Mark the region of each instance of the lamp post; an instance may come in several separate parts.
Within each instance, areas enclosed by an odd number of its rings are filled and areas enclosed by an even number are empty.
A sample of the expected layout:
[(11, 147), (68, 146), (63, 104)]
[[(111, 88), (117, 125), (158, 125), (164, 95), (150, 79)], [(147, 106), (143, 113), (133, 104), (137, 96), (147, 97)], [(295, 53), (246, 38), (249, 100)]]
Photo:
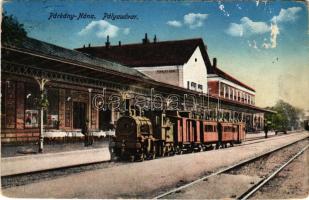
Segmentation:
[[(44, 127), (43, 120), (44, 112), (44, 108), (42, 104), (40, 106), (40, 125), (39, 142), (39, 153), (43, 153), (44, 136)], [(35, 79), (39, 85), (40, 89), (41, 101), (42, 103), (44, 96), (44, 92), (45, 84), (49, 81), (48, 79), (40, 78), (35, 78)]]

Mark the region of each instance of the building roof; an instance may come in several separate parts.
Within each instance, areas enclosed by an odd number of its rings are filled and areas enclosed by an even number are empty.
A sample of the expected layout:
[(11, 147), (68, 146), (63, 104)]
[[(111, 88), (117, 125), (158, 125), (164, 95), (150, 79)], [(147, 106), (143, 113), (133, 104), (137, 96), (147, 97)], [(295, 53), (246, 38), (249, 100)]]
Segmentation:
[[(74, 50), (68, 49), (61, 47), (45, 42), (31, 38), (26, 38), (22, 44), (15, 45), (5, 44), (1, 46), (3, 57), (1, 62), (4, 60), (10, 59), (10, 57), (18, 62), (25, 64), (31, 65), (35, 63), (44, 69), (48, 70), (48, 65), (53, 64), (54, 65), (49, 66), (60, 71), (66, 67), (58, 64), (55, 62), (63, 61), (72, 61), (66, 64), (70, 65), (74, 65), (70, 63), (82, 63), (81, 67), (85, 68), (85, 70), (91, 71), (91, 68), (86, 68), (88, 64), (94, 67), (102, 69), (114, 70), (121, 72), (110, 78), (115, 82), (119, 82), (122, 77), (118, 74), (131, 74), (127, 77), (138, 77), (139, 85), (144, 86), (139, 83), (145, 83), (144, 87), (145, 86), (149, 86), (153, 88), (167, 92), (182, 92), (194, 94), (199, 95), (199, 93), (195, 91), (190, 90), (176, 86), (155, 81), (149, 78), (136, 70), (114, 63), (101, 59), (92, 56), (86, 55), (80, 52)], [(269, 112), (268, 110), (251, 105), (240, 104), (239, 102), (235, 102), (225, 99), (221, 99), (222, 101), (227, 102), (231, 104), (240, 106), (246, 108), (251, 108), (255, 110), (265, 112)], [(75, 71), (76, 68), (70, 68), (73, 69), (65, 73), (86, 73), (79, 71)], [(20, 53), (23, 58), (19, 59), (15, 56), (18, 54), (11, 54), (15, 51)], [(106, 70), (95, 71), (93, 75), (105, 73)], [(216, 100), (218, 98), (214, 96), (210, 96), (210, 99)], [(41, 59), (42, 61), (37, 63), (37, 60), (33, 57), (37, 57), (37, 59)], [(49, 63), (49, 60), (53, 60), (55, 63)], [(106, 75), (110, 77), (112, 75), (108, 74)], [(29, 59), (24, 58), (27, 56)], [(31, 61), (32, 64), (27, 62)]]
[(254, 91), (256, 90), (251, 87), (245, 84), (232, 76), (228, 74), (220, 69), (216, 67), (214, 70), (215, 70), (215, 74), (219, 75), (218, 76), (230, 81), (239, 85), (254, 92), (256, 92)]
[(32, 38), (27, 37), (19, 44), (14, 45), (10, 44), (5, 44), (5, 46), (11, 47), (18, 48), (32, 52), (51, 56), (58, 59), (63, 59), (90, 65), (94, 66), (98, 68), (110, 70), (119, 72), (131, 75), (150, 79), (142, 73), (137, 70), (123, 66), (120, 64), (109, 61), (89, 55), (83, 53), (79, 51), (69, 49), (52, 44)]
[(121, 45), (109, 46), (108, 47), (104, 46), (77, 48), (76, 50), (111, 61), (120, 63), (120, 64), (131, 67), (143, 67), (160, 66), (181, 65), (185, 64), (193, 54), (194, 50), (198, 47), (200, 48), (205, 64), (209, 73), (213, 72), (211, 64), (207, 53), (206, 48), (201, 37), (196, 39), (191, 39), (170, 41), (141, 43)]

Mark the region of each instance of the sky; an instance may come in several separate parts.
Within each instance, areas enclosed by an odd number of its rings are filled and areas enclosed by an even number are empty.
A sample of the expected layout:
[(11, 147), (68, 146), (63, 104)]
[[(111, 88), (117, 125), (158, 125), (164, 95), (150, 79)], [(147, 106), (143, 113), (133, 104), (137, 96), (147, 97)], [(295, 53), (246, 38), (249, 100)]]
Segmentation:
[[(39, 1), (15, 0), (3, 3), (4, 11), (15, 16), (20, 23), (24, 24), (29, 37), (31, 37), (71, 49), (81, 47), (85, 44), (94, 46), (106, 44), (106, 35), (110, 35), (111, 44), (117, 45), (119, 40), (124, 44), (141, 42), (146, 32), (151, 40), (156, 34), (158, 41), (202, 38), (207, 48), (210, 59), (216, 57), (218, 61), (218, 67), (250, 86), (256, 89), (256, 105), (261, 107), (272, 106), (280, 99), (300, 108), (309, 109), (309, 50), (308, 7), (305, 2), (295, 1), (204, 1), (197, 2), (187, 1), (176, 2), (170, 1), (90, 1), (56, 0), (52, 1), (46, 0)], [(121, 15), (127, 17), (124, 19), (113, 19), (112, 15)], [(85, 14), (85, 18), (79, 18), (79, 14)]]

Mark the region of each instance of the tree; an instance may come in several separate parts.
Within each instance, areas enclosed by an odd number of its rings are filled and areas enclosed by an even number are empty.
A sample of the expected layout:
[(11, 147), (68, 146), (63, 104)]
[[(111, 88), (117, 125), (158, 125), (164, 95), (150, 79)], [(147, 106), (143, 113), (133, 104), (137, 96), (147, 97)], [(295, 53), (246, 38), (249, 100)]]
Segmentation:
[(274, 111), (276, 111), (276, 114), (267, 114), (265, 117), (267, 121), (271, 121), (272, 123), (272, 128), (278, 130), (290, 130), (294, 128), (295, 129), (300, 127), (300, 122), (302, 114), (303, 116), (303, 112), (301, 109), (294, 107), (288, 103), (284, 102), (283, 100), (279, 100), (274, 107), (267, 108)]
[(16, 18), (11, 15), (9, 17), (6, 12), (4, 13), (2, 13), (2, 25), (1, 23), (2, 33), (1, 37), (2, 43), (3, 43), (7, 45), (17, 45), (21, 43), (27, 37), (27, 33), (24, 28), (24, 25), (18, 22)]

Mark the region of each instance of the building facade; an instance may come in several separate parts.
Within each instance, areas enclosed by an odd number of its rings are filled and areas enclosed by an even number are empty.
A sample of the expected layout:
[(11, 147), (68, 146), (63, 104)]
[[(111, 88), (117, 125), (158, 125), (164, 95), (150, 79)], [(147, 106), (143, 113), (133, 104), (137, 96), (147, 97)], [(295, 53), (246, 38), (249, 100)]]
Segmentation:
[[(141, 43), (122, 45), (116, 45), (112, 46), (108, 40), (105, 46), (89, 47), (79, 48), (76, 50), (114, 62), (118, 62), (124, 65), (135, 69), (155, 80), (174, 85), (198, 92), (207, 94), (215, 98), (219, 99), (216, 114), (223, 120), (245, 120), (250, 131), (262, 130), (264, 121), (264, 117), (263, 113), (249, 112), (240, 111), (238, 107), (223, 109), (220, 103), (224, 100), (235, 103), (236, 105), (255, 106), (255, 90), (251, 87), (238, 80), (217, 67), (217, 61), (214, 57), (212, 65), (207, 52), (207, 48), (202, 39), (198, 38), (194, 39), (158, 42), (155, 36), (154, 42), (150, 42), (145, 33), (145, 37)], [(239, 114), (243, 112), (245, 114)]]
[[(133, 67), (127, 67), (118, 63), (74, 50), (68, 49), (34, 39), (28, 37), (21, 45), (2, 45), (1, 76), (1, 143), (37, 142), (39, 138), (42, 121), (45, 138), (62, 137), (67, 138), (81, 134), (81, 127), (85, 121), (89, 120), (89, 127), (92, 132), (98, 135), (102, 132), (114, 129), (119, 117), (127, 112), (129, 106), (138, 103), (142, 97), (147, 104), (138, 106), (151, 109), (157, 105), (161, 105), (160, 109), (171, 109), (170, 102), (171, 98), (177, 99), (178, 110), (193, 110), (198, 113), (203, 113), (203, 118), (216, 119), (224, 117), (222, 110), (228, 110), (231, 114), (229, 120), (248, 120), (251, 125), (254, 114), (268, 112), (253, 105), (248, 105), (210, 94), (205, 93), (178, 85), (165, 83), (151, 78)], [(202, 60), (193, 53), (182, 61), (185, 68), (187, 63), (191, 63), (191, 58), (195, 64), (195, 58)], [(206, 68), (205, 72), (209, 73), (212, 69), (210, 62), (204, 60)], [(182, 65), (175, 62), (165, 66)], [(44, 103), (44, 108), (42, 116), (40, 109)], [(193, 47), (192, 53), (197, 51), (198, 47)], [(200, 50), (203, 57), (206, 53)]]

